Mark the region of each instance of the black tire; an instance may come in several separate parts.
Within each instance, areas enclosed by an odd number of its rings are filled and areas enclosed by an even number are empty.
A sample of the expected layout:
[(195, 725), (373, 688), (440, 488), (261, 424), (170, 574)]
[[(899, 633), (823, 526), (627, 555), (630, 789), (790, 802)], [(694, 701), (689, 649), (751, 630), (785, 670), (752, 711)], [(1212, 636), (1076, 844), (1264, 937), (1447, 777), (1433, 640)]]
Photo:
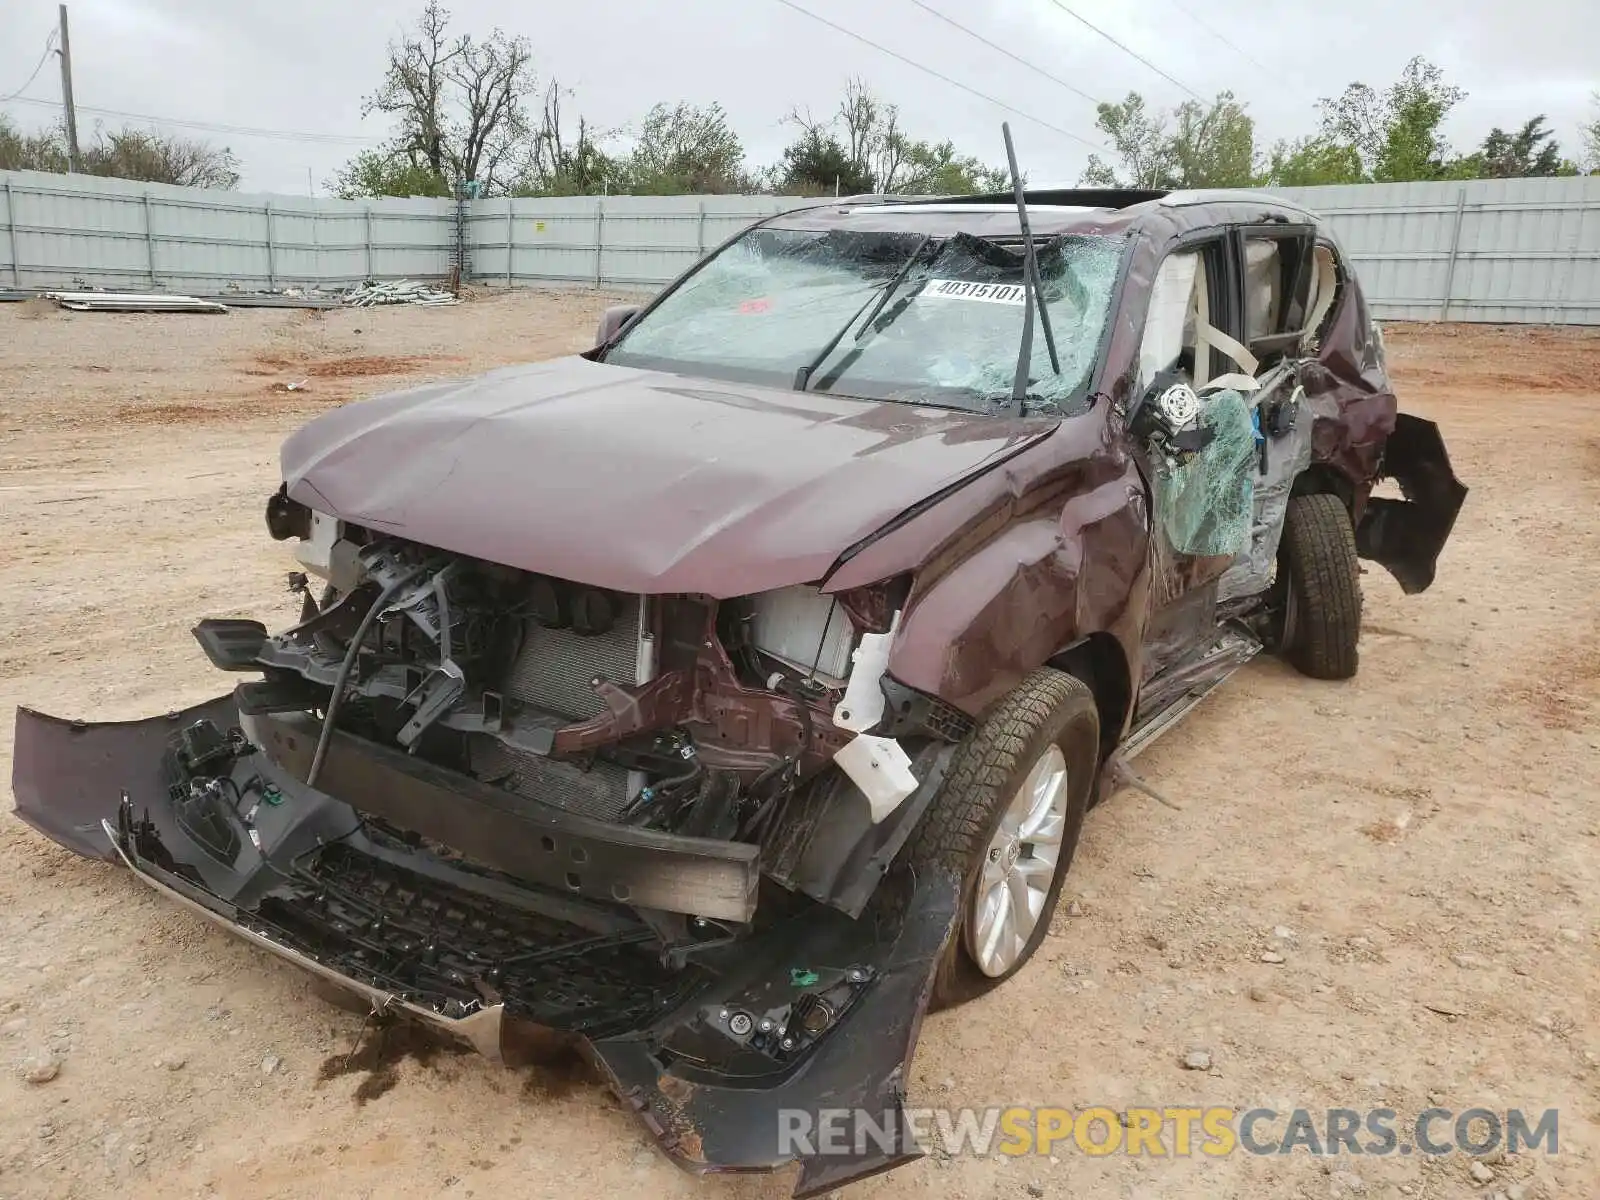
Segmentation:
[[(1081, 680), (1047, 666), (1029, 674), (965, 740), (952, 761), (948, 777), (914, 834), (907, 858), (910, 867), (943, 867), (962, 878), (961, 916), (936, 975), (932, 1007), (951, 1007), (994, 988), (1024, 967), (1044, 939), (1081, 830), (1098, 767), (1099, 721), (1093, 694)], [(1010, 800), (1038, 759), (1052, 743), (1061, 747), (1068, 769), (1068, 804), (1057, 866), (1040, 919), (1017, 961), (1001, 976), (989, 976), (978, 968), (967, 951), (964, 927), (986, 854)]]
[(1283, 586), (1282, 596), (1280, 653), (1296, 668), (1310, 677), (1331, 680), (1348, 679), (1356, 674), (1362, 602), (1359, 565), (1350, 517), (1339, 496), (1320, 492), (1290, 498), (1279, 553), (1278, 569)]

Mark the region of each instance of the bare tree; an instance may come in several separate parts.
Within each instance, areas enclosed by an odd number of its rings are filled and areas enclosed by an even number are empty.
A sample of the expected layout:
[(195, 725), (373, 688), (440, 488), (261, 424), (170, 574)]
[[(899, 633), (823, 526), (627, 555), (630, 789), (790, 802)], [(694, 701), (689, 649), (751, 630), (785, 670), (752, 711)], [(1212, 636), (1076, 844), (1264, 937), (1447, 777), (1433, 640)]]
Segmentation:
[(785, 122), (798, 127), (802, 136), (784, 151), (784, 161), (770, 172), (772, 186), (805, 194), (825, 194), (830, 191), (917, 194), (968, 194), (1000, 187), (1006, 177), (1004, 171), (988, 167), (975, 158), (959, 155), (949, 140), (937, 144), (912, 138), (901, 126), (898, 106), (878, 98), (861, 79), (850, 79), (839, 106), (826, 121), (817, 121), (809, 111), (791, 110)]
[(545, 93), (539, 124), (518, 148), (513, 189), (521, 195), (582, 195), (611, 191), (616, 182), (617, 164), (602, 150), (601, 143), (610, 135), (597, 133), (580, 114), (575, 132), (570, 133), (564, 123), (562, 100), (565, 91), (553, 79)]
[[(229, 189), (239, 185), (238, 161), (230, 149), (150, 131), (128, 127), (118, 131), (96, 130), (92, 141), (80, 150), (80, 168), (85, 174), (194, 187)], [(0, 169), (26, 169), (61, 173), (69, 169), (65, 129), (58, 125), (36, 134), (24, 134), (0, 114)]]
[(84, 173), (202, 188), (231, 189), (239, 184), (238, 160), (229, 149), (215, 147), (203, 142), (165, 136), (152, 132), (126, 128), (118, 132), (97, 131), (94, 142), (79, 153)]
[(447, 38), (449, 15), (435, 0), (428, 0), (416, 23), (415, 33), (389, 45), (389, 64), (379, 89), (364, 102), (363, 115), (377, 111), (400, 118), (401, 126), (394, 139), (391, 151), (405, 155), (413, 166), (425, 166), (442, 179), (449, 169), (445, 145), (444, 92), (446, 69), (455, 53)]
[(463, 115), (451, 149), (455, 156), (453, 166), (459, 179), (481, 181), (486, 191), (494, 183), (496, 170), (518, 142), (529, 133), (523, 101), (535, 88), (531, 47), (524, 37), (507, 37), (497, 28), (486, 41), (476, 42), (466, 34), (455, 44), (456, 52), (447, 69), (447, 78), (456, 86)]
[(845, 131), (845, 143), (850, 162), (860, 170), (870, 172), (875, 158), (881, 151), (887, 126), (894, 127), (898, 120), (895, 106), (883, 103), (871, 93), (862, 79), (848, 79), (836, 118)]
[[(452, 187), (475, 180), (482, 195), (505, 189), (502, 167), (528, 131), (525, 101), (536, 89), (530, 42), (524, 37), (509, 37), (497, 28), (482, 42), (469, 35), (451, 36), (449, 12), (436, 0), (427, 0), (412, 31), (389, 46), (389, 63), (380, 87), (365, 101), (364, 112), (381, 112), (397, 119), (400, 126), (386, 152), (390, 160), (401, 160), (412, 169), (423, 169)], [(415, 171), (397, 173), (416, 178)]]
[(1581, 135), (1583, 139), (1589, 167), (1596, 172), (1600, 172), (1600, 91), (1592, 95), (1592, 118), (1581, 125)]

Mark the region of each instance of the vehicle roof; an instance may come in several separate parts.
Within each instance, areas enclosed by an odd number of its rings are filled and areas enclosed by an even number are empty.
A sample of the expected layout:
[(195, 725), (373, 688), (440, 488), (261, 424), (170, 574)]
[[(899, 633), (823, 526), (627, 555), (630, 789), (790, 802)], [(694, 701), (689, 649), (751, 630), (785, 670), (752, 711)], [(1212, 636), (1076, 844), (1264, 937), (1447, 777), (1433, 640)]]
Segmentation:
[[(1316, 215), (1290, 199), (1259, 192), (1238, 190), (1156, 190), (1039, 188), (1025, 191), (1030, 228), (1038, 235), (1084, 234), (1119, 235), (1136, 232), (1159, 236), (1202, 225), (1283, 222), (1321, 224)], [(903, 232), (947, 236), (962, 232), (989, 237), (1014, 237), (1021, 234), (1015, 201), (1009, 192), (972, 196), (920, 198), (889, 196), (847, 197), (824, 201), (771, 218), (767, 227), (802, 230), (852, 229), (867, 232)]]

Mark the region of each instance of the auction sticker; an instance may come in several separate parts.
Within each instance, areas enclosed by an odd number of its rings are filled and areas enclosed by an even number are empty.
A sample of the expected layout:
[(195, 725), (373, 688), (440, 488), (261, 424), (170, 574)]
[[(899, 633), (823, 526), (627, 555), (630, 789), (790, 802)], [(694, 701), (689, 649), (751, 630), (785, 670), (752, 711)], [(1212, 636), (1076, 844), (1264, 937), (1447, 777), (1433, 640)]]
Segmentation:
[(1025, 304), (1025, 287), (1019, 284), (1004, 284), (948, 279), (930, 279), (921, 294), (923, 298), (942, 299), (956, 299), (1017, 305)]

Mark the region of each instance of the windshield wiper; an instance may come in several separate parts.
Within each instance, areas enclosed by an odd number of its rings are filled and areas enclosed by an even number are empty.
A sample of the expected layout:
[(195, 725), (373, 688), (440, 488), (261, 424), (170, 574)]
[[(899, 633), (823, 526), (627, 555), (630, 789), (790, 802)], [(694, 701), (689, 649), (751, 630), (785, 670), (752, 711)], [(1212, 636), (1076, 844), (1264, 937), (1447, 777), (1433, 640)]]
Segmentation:
[[(805, 391), (814, 372), (833, 352), (844, 337), (866, 312), (865, 320), (861, 320), (860, 330), (869, 328), (890, 298), (907, 276), (931, 240), (931, 235), (924, 235), (895, 275), (875, 296), (864, 303), (825, 345), (813, 359), (797, 370), (794, 382), (794, 390)], [(859, 341), (862, 335), (859, 330), (855, 340)]]
[(1053, 371), (1059, 376), (1061, 371), (1049, 315), (1044, 303), (1041, 283), (1020, 174), (1009, 125), (1003, 121), (1002, 128), (1024, 246), (1025, 311), (1023, 333), (1013, 382), (1011, 403), (1014, 414), (1020, 416), (1023, 412), (1027, 393), (1032, 354), (1034, 316), (1036, 307), (1045, 338)]

